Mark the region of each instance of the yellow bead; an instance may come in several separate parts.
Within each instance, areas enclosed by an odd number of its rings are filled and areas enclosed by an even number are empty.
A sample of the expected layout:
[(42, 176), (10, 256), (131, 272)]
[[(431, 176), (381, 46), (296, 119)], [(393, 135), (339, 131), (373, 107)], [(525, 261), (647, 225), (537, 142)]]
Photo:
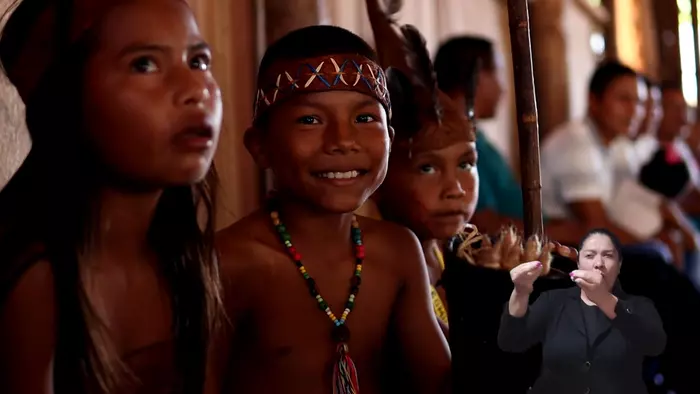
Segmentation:
[(362, 265), (357, 265), (356, 270), (361, 272), (362, 270)]
[(279, 219), (279, 215), (278, 212), (274, 211), (273, 210), (270, 214), (270, 216), (273, 220), (277, 220)]
[(304, 266), (300, 266), (302, 267), (299, 267), (299, 271), (302, 273), (306, 273), (306, 270)]
[(280, 225), (280, 223), (279, 219), (273, 219), (273, 225), (278, 226)]

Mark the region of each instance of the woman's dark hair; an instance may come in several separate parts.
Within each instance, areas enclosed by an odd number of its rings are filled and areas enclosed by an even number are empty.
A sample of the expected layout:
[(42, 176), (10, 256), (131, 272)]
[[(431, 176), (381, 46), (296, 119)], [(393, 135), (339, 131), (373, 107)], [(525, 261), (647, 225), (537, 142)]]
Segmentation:
[(472, 82), (474, 70), (478, 68), (485, 70), (492, 70), (495, 68), (494, 49), (492, 42), (482, 37), (468, 36), (461, 36), (452, 38), (442, 44), (437, 52), (434, 63), (435, 72), (437, 76), (438, 86), (440, 90), (447, 93), (451, 93), (455, 91), (463, 91), (469, 87)]
[[(325, 25), (316, 25), (302, 28), (292, 31), (271, 44), (266, 50), (258, 68), (258, 85), (261, 83), (260, 79), (271, 66), (282, 60), (295, 60), (335, 54), (350, 54), (363, 56), (373, 61), (378, 62), (377, 54), (373, 48), (360, 37), (348, 30), (337, 26)], [(264, 114), (255, 121), (255, 125), (260, 128), (265, 128), (268, 117)]]
[(603, 228), (596, 228), (587, 232), (582, 238), (578, 246), (578, 250), (581, 251), (585, 243), (591, 236), (596, 235), (602, 235), (607, 236), (610, 240), (617, 254), (620, 261), (622, 261), (621, 253), (622, 249), (622, 245), (617, 236), (613, 233), (607, 229)]
[[(85, 391), (85, 382), (96, 382), (104, 394), (116, 390), (128, 372), (105, 335), (104, 326), (90, 304), (81, 275), (95, 246), (93, 238), (100, 208), (97, 192), (103, 183), (104, 170), (83, 131), (83, 100), (82, 93), (84, 66), (95, 45), (86, 34), (84, 39), (64, 47), (55, 62), (47, 71), (26, 103), (26, 123), (32, 139), (32, 149), (17, 173), (0, 193), (0, 251), (3, 264), (0, 268), (0, 303), (4, 302), (21, 275), (41, 258), (50, 262), (54, 278), (58, 311), (58, 341), (54, 366), (54, 386), (57, 393)], [(206, 355), (210, 334), (219, 320), (222, 312), (217, 263), (213, 248), (216, 175), (213, 167), (204, 181), (194, 186), (169, 187), (164, 190), (149, 230), (148, 241), (159, 257), (159, 272), (167, 284), (171, 299), (175, 342), (175, 360), (185, 393), (201, 393), (203, 385)], [(9, 68), (39, 11), (38, 2), (24, 1), (9, 20), (0, 40), (0, 63)], [(27, 257), (27, 251), (40, 244), (41, 254)], [(202, 207), (207, 220), (202, 224), (198, 220), (198, 211)], [(58, 26), (66, 30), (68, 22)]]

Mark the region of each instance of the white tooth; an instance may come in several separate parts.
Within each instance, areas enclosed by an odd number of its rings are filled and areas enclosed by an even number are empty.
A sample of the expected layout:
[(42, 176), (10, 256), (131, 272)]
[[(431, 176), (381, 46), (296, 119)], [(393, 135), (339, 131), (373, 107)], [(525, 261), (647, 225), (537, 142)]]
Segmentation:
[(352, 171), (342, 172), (332, 172), (322, 173), (318, 175), (323, 178), (334, 179), (349, 179), (354, 178), (359, 176), (359, 172), (355, 170), (350, 170)]

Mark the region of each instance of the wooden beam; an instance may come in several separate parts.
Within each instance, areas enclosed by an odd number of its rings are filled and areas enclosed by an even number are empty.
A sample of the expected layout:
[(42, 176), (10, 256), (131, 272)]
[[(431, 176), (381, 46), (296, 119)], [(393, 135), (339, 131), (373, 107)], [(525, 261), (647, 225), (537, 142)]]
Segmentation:
[(609, 10), (604, 3), (600, 6), (594, 6), (587, 0), (573, 0), (574, 4), (589, 18), (591, 22), (602, 27), (604, 27), (610, 24), (612, 20), (612, 16)]
[(570, 116), (569, 95), (569, 69), (567, 59), (567, 44), (564, 29), (564, 10), (568, 2), (564, 0), (538, 0), (530, 5), (530, 16), (532, 40), (532, 52), (534, 77), (537, 96), (539, 132), (543, 139), (555, 127), (569, 120)]
[(670, 2), (664, 1), (653, 1), (653, 13), (656, 18), (659, 50), (659, 57), (662, 59), (660, 73), (661, 81), (676, 84), (680, 87), (682, 82), (678, 25), (678, 9), (675, 1)]

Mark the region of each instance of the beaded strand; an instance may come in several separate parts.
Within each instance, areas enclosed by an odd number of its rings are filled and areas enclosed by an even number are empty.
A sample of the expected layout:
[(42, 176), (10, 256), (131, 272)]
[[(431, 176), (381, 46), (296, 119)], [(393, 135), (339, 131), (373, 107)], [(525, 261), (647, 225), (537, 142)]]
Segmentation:
[(273, 224), (281, 240), (300, 273), (305, 280), (311, 296), (315, 298), (319, 307), (329, 318), (334, 326), (333, 333), (333, 338), (336, 343), (346, 343), (349, 339), (349, 331), (345, 324), (349, 315), (353, 309), (356, 297), (359, 291), (361, 280), (362, 266), (365, 256), (365, 249), (362, 240), (362, 235), (357, 218), (353, 215), (351, 231), (351, 237), (355, 254), (355, 270), (351, 280), (351, 284), (350, 293), (346, 302), (344, 310), (339, 318), (335, 315), (328, 304), (322, 296), (319, 291), (315, 281), (310, 275), (302, 262), (302, 256), (293, 245), (291, 241), (291, 237), (286, 228), (286, 226), (281, 222), (278, 211), (272, 210), (270, 214)]

